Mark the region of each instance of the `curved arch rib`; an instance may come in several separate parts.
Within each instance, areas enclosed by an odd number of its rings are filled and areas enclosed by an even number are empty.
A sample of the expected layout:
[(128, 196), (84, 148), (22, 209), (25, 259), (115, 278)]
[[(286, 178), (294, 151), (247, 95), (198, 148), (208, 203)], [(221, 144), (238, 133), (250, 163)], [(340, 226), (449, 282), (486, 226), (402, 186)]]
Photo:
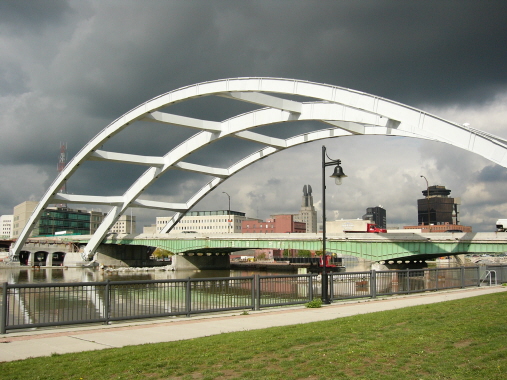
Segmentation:
[[(18, 253), (46, 206), (51, 203), (85, 203), (111, 205), (111, 209), (85, 249), (83, 258), (90, 259), (110, 228), (128, 207), (141, 207), (169, 210), (177, 212), (163, 231), (168, 232), (192, 206), (227, 178), (260, 159), (277, 152), (300, 144), (321, 139), (353, 135), (370, 135), (375, 134), (411, 137), (441, 141), (478, 154), (502, 166), (507, 167), (506, 140), (478, 130), (447, 121), (414, 108), (380, 97), (344, 88), (311, 82), (280, 78), (235, 78), (200, 83), (175, 90), (152, 99), (140, 105), (114, 121), (88, 142), (59, 175), (45, 193), (11, 251), (11, 255)], [(149, 167), (130, 187), (123, 195), (114, 197), (97, 197), (81, 195), (58, 194), (59, 190), (85, 160), (110, 161), (144, 165)], [(104, 151), (98, 148), (137, 120), (174, 124), (199, 130), (196, 134), (161, 157), (145, 156)], [(181, 169), (215, 177), (185, 203), (177, 204), (143, 200), (138, 197), (162, 175), (169, 169)], [(175, 115), (160, 111), (164, 107), (198, 97), (212, 95), (218, 96), (259, 105), (263, 108), (237, 116), (221, 122), (210, 121)], [(257, 152), (242, 159), (228, 169), (208, 167), (184, 162), (184, 158), (206, 145), (226, 137), (231, 136), (256, 142), (266, 146)], [(248, 130), (259, 126), (297, 120), (316, 120), (327, 124), (331, 128), (284, 139), (277, 139)], [(318, 100), (314, 102), (300, 102), (283, 98), (272, 94), (295, 95)]]

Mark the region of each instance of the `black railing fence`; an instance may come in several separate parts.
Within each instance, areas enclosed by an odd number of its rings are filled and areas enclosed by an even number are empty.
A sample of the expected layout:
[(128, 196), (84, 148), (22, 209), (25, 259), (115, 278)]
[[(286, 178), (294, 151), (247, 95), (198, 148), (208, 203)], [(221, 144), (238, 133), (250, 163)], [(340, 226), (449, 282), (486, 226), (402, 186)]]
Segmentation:
[[(193, 314), (235, 310), (259, 310), (263, 308), (302, 304), (321, 296), (321, 276), (317, 274), (283, 275), (169, 280), (117, 281), (70, 283), (32, 284), (1, 284), (0, 333), (5, 334), (8, 330), (90, 323), (109, 323), (113, 321), (172, 316), (189, 316)], [(340, 300), (358, 298), (373, 298), (379, 296), (478, 286), (485, 282), (479, 267), (458, 267), (429, 269), (330, 273), (328, 283), (331, 300)], [(507, 266), (494, 266), (493, 270), (497, 281), (507, 281)]]

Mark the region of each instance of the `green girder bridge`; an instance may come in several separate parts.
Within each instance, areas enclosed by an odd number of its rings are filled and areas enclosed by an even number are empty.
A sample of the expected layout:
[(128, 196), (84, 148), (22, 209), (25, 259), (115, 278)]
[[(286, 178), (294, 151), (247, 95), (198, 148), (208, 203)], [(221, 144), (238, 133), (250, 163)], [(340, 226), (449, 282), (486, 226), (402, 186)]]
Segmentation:
[[(507, 233), (493, 233), (361, 233), (331, 234), (327, 237), (327, 252), (339, 255), (349, 255), (373, 261), (408, 260), (422, 260), (442, 256), (476, 253), (499, 253), (507, 251)], [(322, 249), (322, 235), (316, 234), (236, 234), (224, 235), (184, 234), (180, 235), (166, 234), (159, 235), (112, 235), (105, 239), (102, 244), (147, 246), (158, 247), (179, 255), (221, 255), (248, 249), (288, 249), (317, 251)], [(75, 242), (86, 243), (88, 239), (76, 238)]]

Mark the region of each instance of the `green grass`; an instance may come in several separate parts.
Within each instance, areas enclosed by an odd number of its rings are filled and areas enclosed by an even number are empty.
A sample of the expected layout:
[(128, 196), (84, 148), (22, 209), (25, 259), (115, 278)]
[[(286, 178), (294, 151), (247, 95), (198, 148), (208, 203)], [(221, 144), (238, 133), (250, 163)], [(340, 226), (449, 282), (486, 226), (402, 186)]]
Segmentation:
[(506, 379), (507, 372), (507, 292), (460, 300), (338, 319), (331, 321), (226, 334), (178, 342), (146, 345), (73, 354), (57, 355), (14, 362), (0, 363), (0, 379), (66, 379), (179, 379), (183, 380), (240, 379), (454, 379)]

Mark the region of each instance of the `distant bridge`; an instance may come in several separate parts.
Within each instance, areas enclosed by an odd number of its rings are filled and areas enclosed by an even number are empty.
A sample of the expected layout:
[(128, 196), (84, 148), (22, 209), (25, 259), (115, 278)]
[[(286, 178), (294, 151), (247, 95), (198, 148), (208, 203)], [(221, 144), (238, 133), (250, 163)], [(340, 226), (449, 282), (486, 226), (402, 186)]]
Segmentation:
[[(373, 261), (406, 260), (421, 260), (441, 256), (474, 253), (498, 253), (507, 251), (507, 233), (383, 233), (379, 234), (363, 233), (348, 234), (330, 234), (327, 238), (327, 251), (340, 255), (349, 255)], [(103, 244), (135, 245), (157, 247), (182, 255), (203, 254), (209, 255), (218, 254), (229, 254), (236, 251), (251, 249), (282, 249), (312, 250), (317, 251), (322, 249), (322, 235), (316, 234), (227, 234), (213, 235), (195, 234), (175, 235), (171, 234), (151, 235), (113, 235), (104, 240)], [(83, 244), (87, 243), (87, 238), (76, 237)]]
[[(228, 255), (234, 252), (251, 249), (296, 250), (320, 251), (322, 247), (322, 234), (221, 234), (213, 235), (197, 234), (121, 235), (110, 235), (103, 240), (97, 252), (101, 256), (98, 262), (104, 261), (112, 265), (148, 266), (149, 247), (164, 249), (174, 254), (178, 262), (177, 267), (187, 269), (195, 268), (206, 269), (218, 267), (227, 267), (229, 263)], [(339, 256), (351, 256), (374, 262), (391, 262), (416, 263), (437, 257), (474, 253), (499, 253), (507, 251), (507, 233), (408, 233), (359, 233), (329, 234), (326, 245), (328, 254), (335, 254)], [(39, 262), (49, 265), (60, 265), (64, 260), (72, 265), (85, 264), (79, 253), (92, 236), (75, 235), (58, 238), (31, 238), (24, 246), (19, 258), (28, 265), (33, 265)]]

